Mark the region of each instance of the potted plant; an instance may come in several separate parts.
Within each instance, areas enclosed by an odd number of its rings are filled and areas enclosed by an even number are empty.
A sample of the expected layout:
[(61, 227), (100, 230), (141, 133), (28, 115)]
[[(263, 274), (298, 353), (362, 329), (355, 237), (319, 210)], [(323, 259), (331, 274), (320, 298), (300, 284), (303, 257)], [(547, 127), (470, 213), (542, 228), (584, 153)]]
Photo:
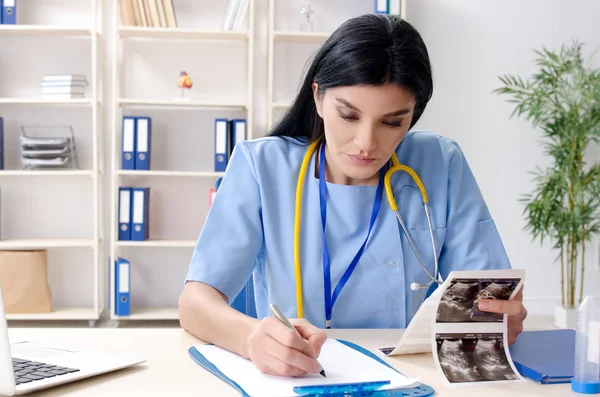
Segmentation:
[(555, 321), (558, 327), (573, 327), (577, 305), (581, 302), (584, 294), (585, 256), (586, 243), (600, 232), (600, 165), (586, 156), (589, 145), (598, 142), (600, 135), (600, 69), (591, 68), (582, 57), (582, 43), (574, 42), (555, 51), (546, 49), (536, 50), (538, 71), (527, 80), (513, 75), (500, 76), (502, 86), (493, 93), (509, 96), (508, 102), (516, 104), (511, 116), (523, 117), (541, 130), (542, 140), (546, 155), (551, 157), (551, 164), (544, 169), (539, 168), (533, 173), (536, 186), (532, 193), (523, 195), (521, 199), (525, 206), (526, 230), (530, 231), (534, 240), (538, 238), (542, 244), (546, 238), (550, 240), (554, 249), (558, 252), (557, 259), (561, 267), (561, 304), (556, 306)]

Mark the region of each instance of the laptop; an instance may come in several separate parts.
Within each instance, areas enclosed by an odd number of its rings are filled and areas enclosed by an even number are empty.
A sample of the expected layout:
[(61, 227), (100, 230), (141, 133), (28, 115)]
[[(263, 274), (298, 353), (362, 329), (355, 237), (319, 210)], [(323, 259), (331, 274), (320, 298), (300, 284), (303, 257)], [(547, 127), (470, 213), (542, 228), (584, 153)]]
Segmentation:
[(43, 345), (32, 341), (21, 341), (9, 344), (7, 324), (2, 297), (2, 292), (0, 287), (0, 395), (5, 396), (21, 395), (45, 389), (129, 367), (145, 362), (145, 360), (133, 357), (121, 356), (105, 353), (60, 346)]

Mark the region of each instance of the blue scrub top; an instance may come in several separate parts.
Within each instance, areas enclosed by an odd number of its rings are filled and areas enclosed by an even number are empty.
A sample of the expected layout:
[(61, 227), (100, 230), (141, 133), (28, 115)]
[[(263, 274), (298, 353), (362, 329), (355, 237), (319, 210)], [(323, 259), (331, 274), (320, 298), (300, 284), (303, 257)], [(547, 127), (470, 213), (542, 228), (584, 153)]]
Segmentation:
[[(268, 305), (275, 302), (288, 318), (297, 317), (293, 243), (295, 196), (298, 174), (307, 146), (295, 140), (275, 136), (237, 143), (194, 250), (186, 280), (200, 281), (216, 288), (232, 302), (253, 273), (257, 314), (260, 319), (269, 315)], [(456, 142), (431, 132), (408, 132), (396, 151), (399, 161), (414, 169), (421, 179), (428, 193), (441, 275), (445, 278), (452, 270), (507, 269), (510, 264), (495, 225), (464, 155)], [(379, 213), (360, 261), (337, 299), (332, 312), (331, 328), (405, 328), (425, 299), (427, 290), (412, 291), (409, 286), (414, 282), (425, 284), (430, 280), (415, 257), (384, 194)], [(377, 186), (353, 186), (328, 183), (326, 236), (331, 264), (331, 282), (333, 290), (366, 237)], [(319, 182), (315, 174), (316, 151), (308, 168), (304, 185), (300, 242), (304, 318), (319, 327), (325, 328), (322, 231), (319, 202)], [(392, 178), (392, 186), (402, 217), (429, 272), (433, 275), (434, 263), (429, 230), (420, 195), (412, 178), (403, 172), (396, 172)]]

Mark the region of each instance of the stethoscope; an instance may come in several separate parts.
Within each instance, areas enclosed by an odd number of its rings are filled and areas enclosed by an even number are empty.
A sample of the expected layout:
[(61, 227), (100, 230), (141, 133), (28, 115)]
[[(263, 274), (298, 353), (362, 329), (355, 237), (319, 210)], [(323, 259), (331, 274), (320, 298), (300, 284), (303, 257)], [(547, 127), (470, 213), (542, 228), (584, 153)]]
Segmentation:
[[(413, 169), (405, 165), (400, 164), (395, 152), (392, 156), (392, 165), (386, 172), (384, 178), (384, 186), (388, 202), (391, 208), (394, 212), (413, 251), (422, 268), (431, 280), (425, 286), (415, 282), (411, 283), (411, 290), (416, 291), (422, 288), (428, 288), (434, 283), (442, 284), (440, 280), (438, 280), (439, 274), (436, 246), (428, 203), (428, 196), (422, 181)], [(428, 224), (430, 237), (432, 245), (434, 262), (434, 276), (429, 272), (417, 250), (415, 245), (406, 227), (393, 194), (391, 186), (391, 176), (398, 171), (403, 171), (409, 174), (414, 180), (421, 195), (424, 208)], [(313, 154), (321, 141), (320, 139), (310, 144), (304, 157), (300, 168), (296, 190), (294, 229), (294, 265), (296, 285), (297, 314), (299, 318), (303, 318), (302, 279), (300, 261), (300, 230), (301, 208), (303, 188), (307, 169)]]

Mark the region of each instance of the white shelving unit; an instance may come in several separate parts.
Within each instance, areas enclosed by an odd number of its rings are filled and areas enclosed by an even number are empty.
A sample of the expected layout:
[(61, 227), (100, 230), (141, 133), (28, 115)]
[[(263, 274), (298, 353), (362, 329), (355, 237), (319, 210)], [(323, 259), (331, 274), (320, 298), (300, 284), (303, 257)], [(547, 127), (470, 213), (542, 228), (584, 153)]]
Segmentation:
[[(214, 114), (243, 115), (247, 122), (247, 139), (252, 139), (253, 121), (254, 25), (255, 0), (250, 0), (246, 15), (246, 22), (241, 31), (221, 31), (219, 26), (228, 1), (212, 2), (189, 0), (182, 7), (189, 11), (189, 15), (177, 15), (179, 28), (155, 28), (122, 25), (119, 7), (115, 7), (114, 19), (115, 41), (112, 51), (114, 59), (113, 72), (113, 113), (111, 139), (111, 155), (112, 173), (110, 205), (110, 270), (109, 293), (110, 319), (118, 325), (120, 321), (178, 320), (177, 299), (169, 299), (166, 306), (162, 303), (148, 305), (148, 296), (157, 292), (145, 290), (152, 287), (181, 291), (185, 274), (171, 282), (163, 277), (171, 272), (178, 255), (186, 270), (203, 223), (200, 216), (191, 220), (183, 219), (189, 232), (184, 236), (153, 236), (153, 217), (161, 215), (153, 213), (153, 201), (156, 197), (162, 206), (171, 206), (167, 198), (161, 195), (159, 188), (170, 189), (173, 184), (186, 185), (198, 191), (197, 185), (210, 186), (224, 173), (213, 171), (213, 155)], [(171, 90), (178, 76), (169, 75), (173, 85), (162, 85), (154, 90), (146, 87), (142, 94), (132, 94), (141, 83), (127, 80), (128, 63), (136, 62), (136, 75), (140, 64), (147, 68), (139, 73), (148, 73), (149, 79), (157, 79), (159, 66), (172, 70), (170, 62), (181, 62), (181, 70), (210, 65), (213, 53), (196, 54), (197, 50), (184, 54), (168, 48), (179, 61), (158, 60), (163, 54), (156, 54), (154, 48), (176, 47), (184, 43), (212, 48), (225, 58), (242, 47), (246, 51), (242, 54), (245, 70), (243, 86), (237, 88), (245, 93), (242, 98), (214, 88), (216, 96), (207, 88), (212, 82), (206, 79), (228, 79), (224, 71), (212, 68), (213, 75), (189, 74), (194, 84), (189, 101), (175, 98)], [(118, 241), (118, 192), (120, 186), (150, 186), (150, 239), (145, 241)], [(150, 171), (121, 170), (122, 116), (142, 113), (158, 115), (159, 121), (152, 117), (152, 142)], [(211, 158), (189, 169), (171, 169), (163, 162), (158, 166), (154, 160), (162, 155), (171, 140), (164, 140), (165, 146), (156, 142), (167, 134), (166, 130), (180, 127), (173, 139), (183, 139), (191, 134), (200, 142), (202, 153), (210, 154)], [(131, 260), (130, 292), (131, 312), (129, 316), (117, 316), (115, 312), (115, 288), (114, 261), (119, 255)], [(171, 120), (177, 118), (200, 117), (206, 113), (211, 115), (204, 117), (207, 122), (197, 129), (193, 123), (181, 122), (172, 128)], [(208, 189), (200, 191), (201, 197), (190, 199), (193, 206), (208, 211)], [(218, 22), (207, 23), (197, 22), (193, 13), (194, 6), (204, 16), (219, 18)], [(152, 269), (148, 263), (163, 253), (168, 263), (160, 263)], [(142, 47), (140, 61), (133, 52), (134, 44)], [(198, 208), (181, 208), (175, 210), (196, 212)], [(176, 14), (180, 5), (176, 0), (174, 5)], [(150, 287), (152, 280), (160, 280)], [(140, 295), (146, 295), (145, 303)], [(128, 253), (137, 259), (130, 259)]]
[[(7, 314), (7, 320), (57, 321), (89, 321), (91, 327), (100, 317), (103, 308), (100, 297), (101, 269), (99, 263), (102, 252), (102, 223), (101, 219), (102, 195), (102, 149), (99, 137), (100, 99), (99, 91), (101, 84), (99, 42), (102, 31), (102, 0), (88, 0), (90, 17), (89, 26), (77, 26), (32, 24), (0, 25), (0, 40), (6, 42), (14, 40), (33, 39), (37, 41), (47, 39), (57, 40), (74, 39), (89, 41), (89, 62), (92, 74), (88, 76), (88, 94), (86, 99), (52, 100), (38, 96), (12, 97), (0, 97), (0, 113), (5, 119), (4, 140), (13, 141), (18, 132), (11, 128), (7, 128), (7, 118), (18, 117), (13, 114), (26, 110), (37, 113), (38, 110), (47, 111), (59, 108), (74, 109), (83, 108), (90, 112), (91, 123), (85, 127), (85, 132), (76, 133), (75, 139), (81, 138), (90, 139), (91, 145), (91, 160), (84, 159), (90, 165), (80, 170), (32, 170), (6, 169), (0, 171), (0, 183), (25, 183), (37, 186), (41, 180), (55, 185), (56, 198), (47, 197), (43, 200), (60, 200), (62, 183), (73, 178), (80, 178), (82, 187), (89, 189), (92, 197), (87, 197), (91, 202), (91, 232), (84, 238), (3, 238), (0, 242), (0, 250), (20, 250), (49, 249), (63, 257), (69, 257), (74, 250), (84, 250), (85, 262), (77, 264), (84, 272), (93, 274), (89, 277), (93, 285), (77, 286), (91, 292), (93, 303), (78, 308), (76, 303), (72, 305), (64, 302), (77, 301), (78, 296), (64, 296), (74, 292), (64, 292), (59, 288), (51, 289), (53, 298), (52, 313), (39, 313)], [(30, 9), (33, 4), (27, 2), (20, 4), (18, 18), (22, 15), (30, 16), (38, 10)], [(62, 279), (63, 285), (73, 285), (82, 282), (67, 275), (55, 275), (54, 279)], [(26, 198), (31, 188), (15, 187)], [(69, 70), (69, 58), (65, 57), (62, 64), (65, 70)], [(65, 5), (53, 4), (41, 6), (47, 10)], [(52, 120), (44, 120), (50, 125), (61, 124), (53, 116)], [(29, 228), (38, 232), (35, 220)], [(14, 211), (15, 209), (7, 208), (3, 200), (3, 211)], [(5, 158), (12, 149), (5, 146)], [(61, 302), (54, 302), (55, 295), (60, 295)], [(39, 68), (35, 72), (46, 70)], [(12, 230), (6, 230), (10, 236)], [(85, 4), (77, 6), (85, 8)], [(77, 54), (84, 58), (85, 54)]]
[[(290, 84), (297, 88), (300, 82), (302, 67), (297, 68), (298, 64), (303, 67), (317, 48), (328, 39), (330, 35), (345, 19), (367, 13), (374, 13), (374, 5), (373, 1), (353, 0), (332, 0), (312, 2), (311, 6), (314, 13), (311, 17), (314, 24), (313, 31), (301, 31), (299, 27), (303, 18), (299, 13), (301, 6), (308, 4), (301, 0), (269, 0), (268, 32), (267, 89), (267, 128), (271, 128), (284, 111), (288, 110), (296, 90), (290, 90)], [(279, 53), (279, 45), (282, 49), (286, 46), (294, 46), (294, 51), (285, 54), (282, 59), (278, 59)], [(406, 19), (406, 0), (402, 0), (401, 7), (402, 14)], [(276, 77), (281, 70), (286, 71), (277, 82)], [(287, 63), (283, 66), (279, 61), (283, 60)], [(280, 87), (283, 83), (287, 87)], [(282, 88), (285, 93), (281, 93)]]
[[(281, 2), (283, 0), (269, 0), (268, 46), (267, 53), (268, 57), (267, 64), (268, 73), (267, 76), (267, 127), (271, 128), (276, 121), (275, 111), (286, 111), (291, 105), (289, 97), (284, 99), (276, 97), (274, 77), (276, 52), (275, 49), (277, 44), (282, 42), (301, 43), (311, 43), (318, 45), (326, 41), (330, 34), (330, 32), (317, 31), (309, 32), (286, 30), (278, 30), (276, 24), (276, 5), (277, 1)], [(290, 79), (295, 79), (294, 82), (297, 83), (300, 76), (293, 75)]]

